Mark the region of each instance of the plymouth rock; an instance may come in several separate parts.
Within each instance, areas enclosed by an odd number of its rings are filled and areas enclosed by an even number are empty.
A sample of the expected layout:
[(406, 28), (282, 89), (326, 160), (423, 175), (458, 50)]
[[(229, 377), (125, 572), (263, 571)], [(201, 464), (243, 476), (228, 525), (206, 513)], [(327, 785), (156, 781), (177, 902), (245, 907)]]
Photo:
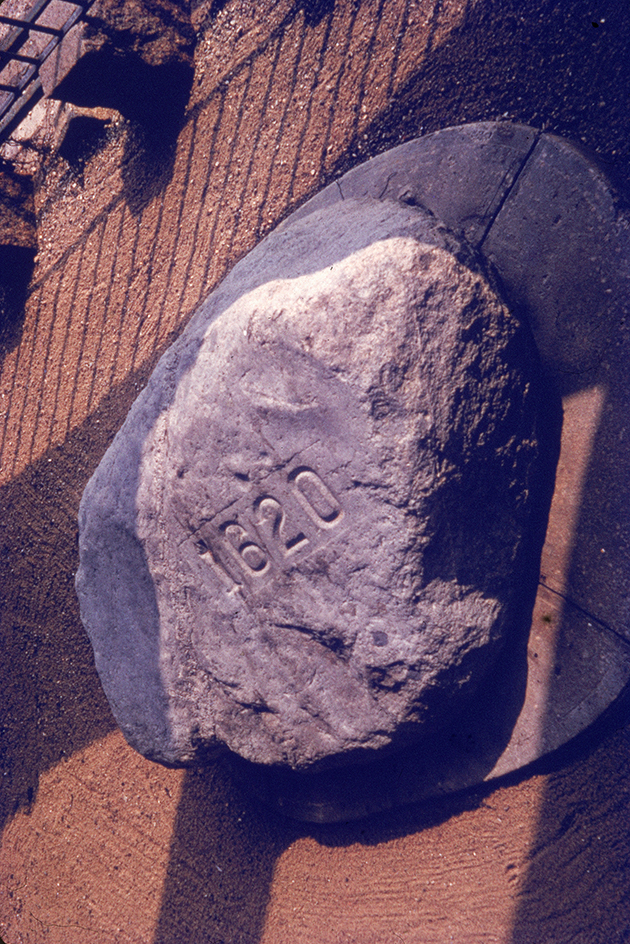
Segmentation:
[(169, 764), (188, 764), (226, 747), (253, 762), (307, 769), (353, 760), (433, 731), (463, 705), (491, 668), (511, 627), (523, 578), (538, 459), (539, 369), (529, 330), (507, 307), (468, 247), (418, 208), (362, 199), (319, 210), (273, 233), (233, 269), (161, 361), (85, 491), (80, 514), (80, 566), (76, 586), (105, 692), (128, 741), (147, 756)]

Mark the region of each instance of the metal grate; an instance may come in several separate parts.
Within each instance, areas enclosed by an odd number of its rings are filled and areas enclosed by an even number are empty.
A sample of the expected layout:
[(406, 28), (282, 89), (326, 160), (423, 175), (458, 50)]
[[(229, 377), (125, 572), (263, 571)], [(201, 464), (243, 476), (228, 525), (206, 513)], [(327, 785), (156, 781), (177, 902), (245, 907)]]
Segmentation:
[(42, 97), (43, 93), (39, 70), (64, 37), (92, 5), (92, 0), (29, 0), (6, 0), (0, 4), (0, 142), (4, 139)]

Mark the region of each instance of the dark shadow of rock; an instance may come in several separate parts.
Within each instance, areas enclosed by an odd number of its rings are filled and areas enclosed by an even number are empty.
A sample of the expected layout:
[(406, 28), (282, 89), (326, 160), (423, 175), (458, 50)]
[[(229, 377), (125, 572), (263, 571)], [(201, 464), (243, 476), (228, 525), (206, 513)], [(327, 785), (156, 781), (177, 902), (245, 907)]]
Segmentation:
[[(212, 0), (206, 14), (208, 19), (213, 19), (217, 17), (225, 7), (230, 0)], [(195, 9), (203, 5), (201, 3), (195, 3), (194, 5)]]
[(87, 52), (55, 90), (55, 97), (81, 107), (103, 107), (117, 109), (125, 118), (167, 138), (173, 138), (179, 130), (192, 83), (192, 69), (190, 64), (176, 61), (152, 65), (145, 62), (137, 53), (116, 48), (110, 43), (97, 50)]
[(181, 129), (194, 75), (193, 56), (196, 38), (190, 23), (188, 5), (164, 0), (140, 0), (136, 3), (118, 4), (109, 0), (97, 0), (83, 21), (78, 59), (53, 90), (54, 98), (86, 108), (102, 107), (116, 110), (132, 125), (133, 133), (128, 136), (127, 156), (122, 165), (129, 206), (135, 214), (166, 186), (172, 175), (177, 135)]
[(628, 852), (628, 810), (630, 804), (630, 703), (628, 690), (594, 725), (573, 741), (524, 772), (547, 774), (539, 818), (528, 855), (527, 868), (514, 892), (516, 904), (510, 943), (529, 944), (534, 941), (625, 942), (630, 924), (630, 899), (627, 892), (630, 863)]
[(332, 13), (335, 5), (334, 0), (301, 0), (300, 5), (304, 12), (305, 20), (306, 25), (310, 27), (317, 26), (321, 20)]

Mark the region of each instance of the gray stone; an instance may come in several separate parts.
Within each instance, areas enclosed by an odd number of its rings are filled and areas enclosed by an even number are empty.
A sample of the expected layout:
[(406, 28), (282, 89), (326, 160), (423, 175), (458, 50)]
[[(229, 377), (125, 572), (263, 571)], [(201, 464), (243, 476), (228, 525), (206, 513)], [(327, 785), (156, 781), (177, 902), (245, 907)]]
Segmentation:
[(188, 763), (221, 745), (254, 762), (302, 769), (356, 757), (433, 732), (463, 706), (497, 659), (522, 597), (537, 482), (538, 365), (528, 331), (506, 308), (466, 247), (417, 208), (367, 199), (321, 209), (272, 234), (234, 269), (162, 360), (85, 491), (80, 514), (80, 568), (77, 579), (82, 618), (93, 642), (99, 675), (118, 721), (131, 743), (148, 756), (169, 763)]

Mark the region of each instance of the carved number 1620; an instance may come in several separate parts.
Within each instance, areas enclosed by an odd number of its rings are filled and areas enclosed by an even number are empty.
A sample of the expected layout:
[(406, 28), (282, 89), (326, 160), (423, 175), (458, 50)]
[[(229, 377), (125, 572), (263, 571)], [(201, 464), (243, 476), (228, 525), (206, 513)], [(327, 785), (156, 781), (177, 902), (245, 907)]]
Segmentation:
[[(303, 466), (295, 469), (287, 477), (293, 494), (318, 529), (323, 530), (335, 527), (342, 520), (343, 511), (337, 500), (316, 472), (311, 468)], [(303, 531), (291, 527), (281, 502), (271, 494), (264, 494), (256, 499), (253, 504), (254, 518), (257, 530), (265, 536), (265, 543), (286, 559), (309, 544), (309, 539)], [(223, 522), (218, 529), (223, 539), (222, 544), (245, 576), (255, 577), (265, 575), (270, 567), (270, 554), (266, 547), (254, 540), (246, 528), (234, 518)], [(201, 556), (211, 564), (216, 574), (229, 592), (238, 592), (243, 584), (234, 579), (215, 554), (204, 541), (204, 549)]]

